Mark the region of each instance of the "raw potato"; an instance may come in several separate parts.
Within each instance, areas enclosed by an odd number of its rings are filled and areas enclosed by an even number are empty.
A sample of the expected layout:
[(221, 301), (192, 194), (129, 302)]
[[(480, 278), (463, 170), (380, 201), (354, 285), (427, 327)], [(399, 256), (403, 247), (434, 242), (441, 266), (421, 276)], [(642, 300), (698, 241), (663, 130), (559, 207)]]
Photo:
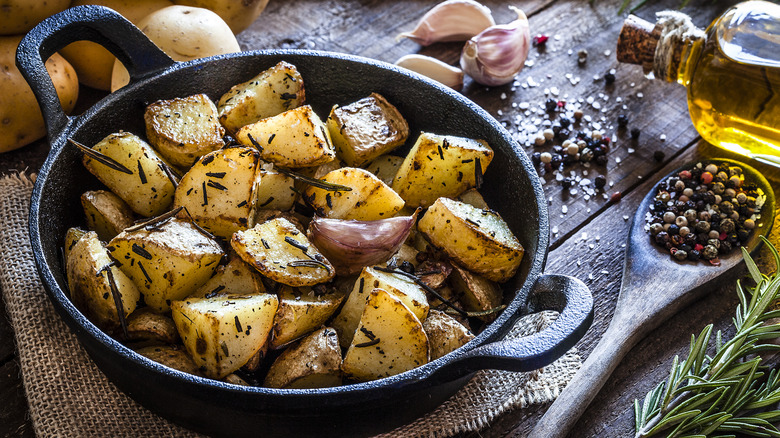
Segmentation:
[(386, 185), (391, 186), (400, 167), (404, 161), (403, 157), (391, 155), (383, 155), (378, 157), (366, 165), (365, 169), (372, 173)]
[(226, 265), (220, 266), (217, 270), (216, 274), (195, 292), (189, 297), (201, 297), (210, 298), (217, 295), (223, 295), (236, 294), (245, 295), (262, 293), (266, 292), (265, 286), (263, 285), (261, 276), (250, 266), (234, 253), (231, 252), (229, 261)]
[(429, 363), (429, 346), (428, 339), (418, 318), (398, 299), (381, 289), (373, 289), (363, 311), (358, 329), (342, 363), (342, 370), (352, 378), (362, 381), (373, 380), (398, 374)]
[[(175, 5), (160, 9), (148, 15), (139, 21), (137, 25), (144, 34), (175, 61), (186, 61), (216, 55), (239, 52), (240, 48), (234, 35), (226, 23), (216, 14), (206, 9)], [(114, 65), (112, 74), (111, 91), (115, 91), (129, 83), (129, 74), (122, 64), (117, 60)]]
[(336, 331), (331, 328), (325, 327), (302, 339), (297, 343), (286, 349), (272, 364), (265, 378), (263, 386), (274, 388), (320, 388), (340, 386), (342, 382), (341, 364), (342, 360), (341, 351)]
[[(15, 54), (22, 35), (0, 37), (0, 95), (2, 99), (0, 106), (0, 153), (17, 149), (46, 136), (46, 130), (42, 114), (37, 101), (31, 89), (15, 65)], [(44, 63), (51, 78), (64, 111), (68, 114), (75, 107), (79, 90), (78, 80), (74, 69), (64, 58), (55, 53)], [(0, 23), (11, 23), (1, 17), (8, 12), (0, 6)], [(54, 5), (60, 2), (50, 2)], [(17, 14), (13, 10), (10, 14)]]
[(130, 277), (144, 296), (147, 306), (160, 313), (168, 312), (172, 301), (183, 299), (199, 288), (212, 276), (224, 254), (218, 242), (202, 233), (187, 220), (174, 219), (151, 229), (142, 228), (134, 231), (124, 231), (109, 243), (108, 249), (113, 259), (121, 263), (121, 270)]
[(96, 231), (101, 241), (109, 241), (126, 228), (132, 226), (134, 221), (133, 217), (133, 213), (129, 206), (120, 198), (111, 192), (102, 190), (84, 192), (81, 197), (81, 202), (85, 212), (87, 224), (90, 230)]
[(441, 249), (449, 256), (470, 271), (497, 282), (505, 282), (514, 275), (522, 260), (524, 249), (499, 214), (491, 210), (479, 209), (467, 204), (447, 198), (439, 198), (426, 212), (418, 224), (418, 228), (434, 246)]
[(230, 133), (234, 134), (242, 127), (279, 114), (302, 105), (305, 99), (305, 89), (303, 80), (295, 66), (283, 61), (272, 67), (262, 72), (248, 81), (234, 86), (218, 100), (219, 117), (220, 121)]
[(308, 240), (305, 234), (297, 229), (289, 220), (282, 218), (276, 218), (257, 225), (250, 230), (237, 232), (233, 235), (231, 244), (236, 253), (245, 261), (257, 269), (260, 273), (269, 278), (280, 283), (295, 287), (311, 286), (331, 280), (335, 275), (335, 269)]
[[(78, 75), (79, 82), (92, 88), (108, 91), (110, 90), (113, 66), (116, 59), (114, 55), (106, 49), (98, 44), (90, 41), (77, 41), (63, 48), (59, 53), (72, 64)], [(100, 5), (108, 7), (116, 11), (134, 24), (150, 13), (168, 6), (172, 6), (173, 2), (169, 0), (74, 0), (69, 7), (85, 5)]]
[(225, 146), (222, 138), (226, 132), (218, 120), (216, 107), (209, 97), (204, 94), (196, 94), (188, 97), (157, 101), (147, 106), (144, 115), (147, 138), (159, 153), (173, 165), (184, 167), (190, 167), (199, 157)]
[(230, 27), (233, 33), (237, 34), (251, 25), (255, 20), (264, 10), (269, 0), (174, 0), (176, 4), (210, 9), (221, 17)]
[(165, 343), (166, 344), (174, 344), (179, 342), (180, 338), (174, 322), (170, 317), (153, 312), (151, 309), (145, 307), (138, 309), (128, 316), (127, 321), (127, 326), (129, 341), (136, 342), (151, 342), (155, 344)]
[(275, 318), (270, 345), (271, 349), (278, 349), (322, 326), (336, 311), (344, 298), (344, 294), (332, 291), (318, 294), (312, 288), (294, 288), (284, 285), (277, 294), (279, 298), (279, 306)]
[[(451, 277), (451, 283), (455, 293), (467, 311), (478, 312), (494, 309), (502, 305), (503, 301), (503, 292), (499, 286), (494, 282), (484, 277), (472, 273), (453, 263), (453, 271)], [(490, 314), (481, 316), (480, 319), (489, 322), (494, 320), (498, 315), (496, 312)]]
[(343, 347), (347, 348), (352, 341), (368, 298), (372, 290), (379, 288), (390, 294), (403, 302), (406, 307), (412, 311), (419, 320), (424, 320), (427, 316), (429, 309), (428, 301), (424, 290), (410, 279), (396, 274), (384, 272), (371, 267), (365, 267), (354, 285), (344, 305), (332, 322), (332, 326), (338, 331), (340, 340)]
[(351, 191), (332, 191), (310, 186), (303, 193), (306, 203), (314, 207), (318, 215), (330, 218), (345, 219), (351, 219), (367, 221), (393, 217), (404, 205), (403, 199), (389, 187), (368, 171), (358, 168), (344, 167), (328, 173), (321, 180), (353, 188)]
[(259, 155), (255, 149), (241, 147), (235, 147), (214, 151), (204, 156), (182, 177), (175, 192), (174, 207), (185, 207), (189, 213), (200, 226), (219, 237), (230, 238), (234, 232), (248, 229), (254, 216), (256, 189), (261, 182), (258, 168), (260, 164)]
[(422, 324), (423, 328), (429, 340), (430, 352), (430, 360), (435, 360), (461, 347), (474, 338), (474, 335), (464, 326), (455, 319), (443, 312), (436, 310), (431, 310), (428, 316)]
[(71, 0), (3, 0), (0, 6), (0, 35), (25, 34), (37, 24), (46, 18), (68, 8)]
[(181, 301), (174, 301), (171, 307), (173, 319), (185, 346), (196, 365), (200, 366), (206, 376), (217, 379), (222, 378), (237, 370), (253, 357), (262, 347), (269, 335), (278, 303), (277, 297), (272, 294), (258, 294), (254, 295), (236, 295), (218, 296), (211, 298), (191, 298)]
[(108, 253), (95, 232), (88, 232), (77, 241), (70, 250), (66, 263), (68, 285), (73, 303), (97, 326), (106, 331), (110, 332), (120, 326), (120, 318), (114, 296), (114, 289), (110, 284), (112, 277), (116, 287), (116, 291), (119, 295), (124, 318), (134, 311), (140, 298), (140, 294), (135, 284), (120, 269), (113, 265)]
[(294, 168), (317, 166), (335, 160), (335, 152), (329, 135), (322, 121), (309, 105), (305, 105), (284, 112), (243, 127), (236, 132), (236, 140), (243, 145), (257, 148), (260, 152), (262, 159), (283, 167)]
[(125, 132), (111, 134), (92, 147), (92, 149), (112, 159), (129, 170), (130, 174), (110, 168), (104, 164), (84, 155), (82, 160), (85, 167), (114, 193), (124, 200), (134, 212), (147, 217), (156, 216), (165, 212), (173, 200), (175, 187), (163, 169), (167, 165), (157, 154), (154, 149), (139, 137), (133, 134)]
[(483, 175), (495, 154), (485, 141), (453, 136), (444, 136), (422, 132), (400, 167), (392, 185), (393, 189), (405, 200), (407, 206), (418, 207), (416, 206), (428, 207), (440, 197), (455, 197), (467, 190), (477, 186), (477, 174)]
[(394, 106), (387, 101), (384, 97), (376, 93), (372, 93), (369, 97), (364, 98), (343, 107), (333, 106), (327, 121), (327, 125), (339, 158), (349, 166), (359, 167), (405, 143), (409, 133), (409, 128), (407, 122)]
[(139, 354), (161, 364), (180, 371), (198, 376), (202, 376), (203, 374), (187, 353), (182, 346), (176, 345), (160, 345), (156, 346), (149, 346), (134, 350)]

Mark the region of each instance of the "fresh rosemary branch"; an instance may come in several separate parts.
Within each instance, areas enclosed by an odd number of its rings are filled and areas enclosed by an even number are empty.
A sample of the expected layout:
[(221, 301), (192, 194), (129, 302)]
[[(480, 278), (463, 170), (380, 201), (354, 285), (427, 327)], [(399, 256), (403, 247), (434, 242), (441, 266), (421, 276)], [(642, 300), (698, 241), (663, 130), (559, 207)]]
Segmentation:
[[(711, 342), (712, 325), (707, 326), (698, 337), (692, 336), (688, 357), (680, 363), (679, 357), (674, 358), (668, 380), (661, 383), (646, 395), (644, 401), (635, 400), (636, 438), (656, 436), (671, 437), (733, 437), (737, 433), (744, 436), (767, 437), (780, 437), (780, 430), (772, 424), (780, 421), (780, 412), (777, 405), (780, 400), (780, 374), (776, 369), (769, 370), (760, 354), (780, 352), (780, 346), (771, 342), (780, 337), (780, 323), (770, 320), (780, 317), (780, 309), (775, 309), (774, 304), (779, 297), (780, 277), (775, 273), (770, 276), (762, 274), (746, 250), (741, 248), (750, 275), (757, 286), (744, 288), (738, 280), (736, 287), (740, 302), (734, 320), (736, 332), (732, 339), (724, 343), (719, 330), (715, 337), (715, 352), (713, 356), (706, 354)], [(764, 238), (775, 259), (776, 272), (780, 268), (780, 253)]]

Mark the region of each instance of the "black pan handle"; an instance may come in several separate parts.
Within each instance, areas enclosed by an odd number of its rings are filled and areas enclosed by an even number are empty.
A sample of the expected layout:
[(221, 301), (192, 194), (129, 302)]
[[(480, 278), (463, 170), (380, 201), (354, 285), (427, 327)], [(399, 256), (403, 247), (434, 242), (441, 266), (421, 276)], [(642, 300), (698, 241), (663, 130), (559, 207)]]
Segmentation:
[(16, 65), (29, 84), (40, 105), (46, 125), (49, 139), (53, 139), (66, 128), (70, 121), (60, 103), (54, 86), (45, 67), (44, 60), (70, 43), (81, 40), (88, 40), (102, 45), (118, 58), (126, 66), (132, 82), (156, 74), (175, 63), (172, 59), (161, 50), (133, 24), (118, 13), (106, 7), (90, 5), (71, 8), (47, 18), (30, 31), (21, 41), (16, 54)]
[(534, 313), (544, 310), (554, 310), (560, 312), (558, 318), (551, 324), (540, 332), (519, 339), (503, 340), (477, 347), (461, 354), (433, 373), (432, 378), (439, 381), (450, 381), (482, 369), (495, 369), (511, 371), (531, 371), (548, 365), (560, 357), (580, 340), (593, 321), (593, 298), (587, 286), (580, 280), (566, 275), (547, 274), (539, 277), (531, 289), (523, 314)]

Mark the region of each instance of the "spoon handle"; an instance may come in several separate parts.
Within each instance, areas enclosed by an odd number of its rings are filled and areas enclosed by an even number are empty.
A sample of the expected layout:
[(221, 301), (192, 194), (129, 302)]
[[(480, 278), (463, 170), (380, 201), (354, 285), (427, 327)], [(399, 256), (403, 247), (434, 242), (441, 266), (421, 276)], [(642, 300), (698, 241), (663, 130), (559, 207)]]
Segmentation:
[(602, 338), (572, 380), (553, 403), (531, 432), (528, 438), (541, 438), (566, 437), (573, 428), (577, 421), (598, 393), (622, 359), (639, 339), (638, 332), (639, 327), (628, 318), (620, 318), (619, 314), (614, 318)]

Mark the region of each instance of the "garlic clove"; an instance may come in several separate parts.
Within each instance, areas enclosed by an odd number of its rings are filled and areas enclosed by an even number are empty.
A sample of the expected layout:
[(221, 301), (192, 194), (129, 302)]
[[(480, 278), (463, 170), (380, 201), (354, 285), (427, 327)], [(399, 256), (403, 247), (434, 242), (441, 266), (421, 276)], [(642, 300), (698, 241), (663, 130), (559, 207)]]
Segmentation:
[(489, 27), (495, 25), (489, 8), (473, 0), (447, 0), (435, 6), (422, 17), (413, 31), (399, 34), (396, 39), (409, 38), (421, 45), (426, 46), (436, 42), (465, 41)]
[(458, 68), (445, 63), (435, 58), (423, 55), (415, 54), (410, 54), (402, 57), (397, 60), (395, 64), (401, 67), (406, 68), (427, 77), (437, 81), (458, 91), (462, 90), (464, 74), (462, 70)]
[(461, 56), (460, 63), (462, 70), (480, 84), (488, 86), (497, 86), (506, 84), (512, 81), (515, 75), (522, 69), (527, 58), (531, 43), (529, 25), (527, 17), (520, 9), (510, 6), (509, 7), (518, 14), (518, 18), (510, 24), (492, 26), (469, 40), (464, 47)]

